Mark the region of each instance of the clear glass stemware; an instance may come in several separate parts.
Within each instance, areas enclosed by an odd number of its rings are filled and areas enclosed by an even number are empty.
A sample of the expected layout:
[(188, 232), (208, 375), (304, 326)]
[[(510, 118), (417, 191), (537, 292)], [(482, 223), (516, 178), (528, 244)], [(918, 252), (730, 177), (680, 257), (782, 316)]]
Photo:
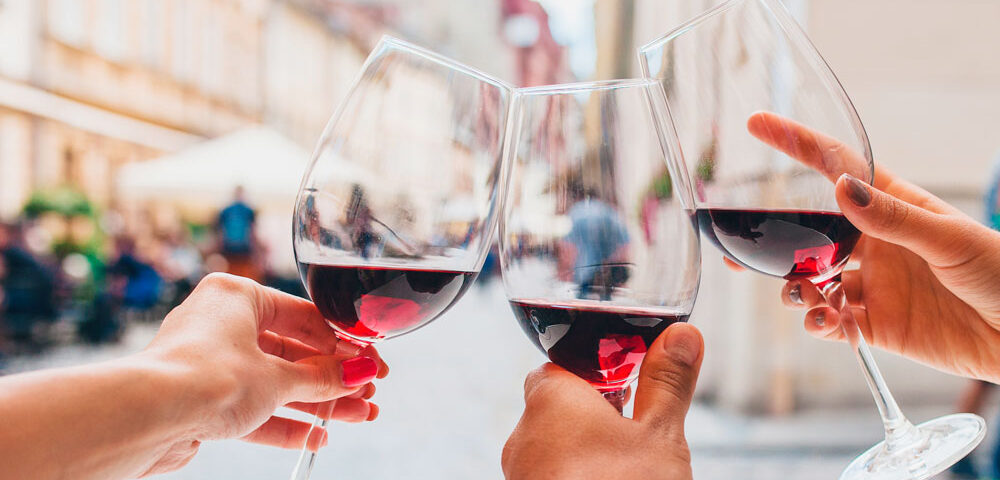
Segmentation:
[(834, 197), (834, 182), (844, 172), (871, 184), (874, 180), (874, 165), (867, 135), (851, 102), (835, 76), (786, 9), (776, 0), (730, 0), (639, 49), (644, 76), (660, 81), (683, 156), (669, 156), (690, 182), (702, 234), (733, 260), (753, 270), (791, 280), (804, 278), (819, 286), (831, 306), (839, 310), (846, 339), (850, 342), (875, 400), (885, 428), (886, 439), (868, 450), (847, 467), (840, 478), (865, 480), (922, 479), (938, 474), (970, 452), (984, 438), (985, 422), (973, 414), (949, 415), (915, 426), (901, 413), (846, 302), (839, 276), (860, 234), (840, 212)]
[(506, 163), (509, 190), (500, 227), (501, 267), (506, 292), (516, 318), (529, 338), (551, 361), (590, 382), (621, 412), (630, 383), (635, 379), (648, 347), (670, 324), (687, 320), (696, 298), (700, 276), (700, 243), (685, 182), (677, 182), (665, 159), (677, 151), (665, 129), (666, 112), (654, 113), (665, 105), (658, 83), (647, 80), (619, 80), (521, 89), (516, 92), (512, 110)]
[[(391, 37), (384, 37), (371, 52), (351, 90), (328, 124), (301, 185), (293, 221), (293, 242), (303, 284), (338, 338), (364, 346), (416, 330), (434, 320), (456, 302), (475, 280), (489, 249), (498, 220), (503, 143), (512, 88), (502, 82), (435, 53)], [(316, 454), (303, 449), (292, 480), (308, 479)], [(319, 416), (314, 426), (326, 426)]]

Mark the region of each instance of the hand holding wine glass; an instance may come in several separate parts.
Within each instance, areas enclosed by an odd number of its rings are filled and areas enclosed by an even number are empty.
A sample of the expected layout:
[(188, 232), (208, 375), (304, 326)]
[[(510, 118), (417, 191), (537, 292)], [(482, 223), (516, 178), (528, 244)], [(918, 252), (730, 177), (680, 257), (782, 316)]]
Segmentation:
[[(853, 351), (879, 411), (887, 437), (854, 460), (842, 473), (841, 480), (913, 480), (933, 477), (969, 453), (985, 437), (985, 420), (973, 414), (955, 414), (912, 425), (901, 410), (874, 360), (864, 334), (877, 332), (861, 328), (848, 299), (852, 285), (844, 285), (842, 273), (861, 236), (858, 226), (872, 230), (872, 224), (852, 225), (860, 207), (854, 206), (854, 219), (841, 211), (850, 190), (876, 208), (886, 200), (869, 186), (878, 179), (867, 135), (850, 99), (831, 70), (790, 14), (778, 0), (728, 0), (641, 48), (640, 59), (645, 76), (660, 79), (684, 156), (669, 159), (681, 162), (693, 186), (700, 227), (706, 238), (740, 266), (801, 284), (798, 293), (819, 294), (838, 313), (836, 322)], [(913, 238), (912, 231), (924, 228), (929, 216), (911, 215), (911, 232), (899, 231)], [(911, 310), (914, 305), (895, 305), (903, 308), (885, 315), (898, 315)], [(954, 266), (954, 255), (937, 266)], [(795, 119), (798, 123), (785, 121), (779, 115)]]
[(509, 192), (500, 229), (501, 264), (506, 292), (517, 321), (530, 340), (556, 364), (586, 380), (621, 411), (629, 384), (638, 376), (640, 364), (654, 340), (673, 323), (686, 321), (694, 304), (700, 276), (700, 247), (686, 186), (670, 173), (665, 158), (673, 154), (660, 87), (652, 80), (619, 80), (519, 89), (514, 102), (508, 146)]
[(624, 418), (614, 411), (594, 388), (575, 375), (549, 362), (529, 375), (525, 383), (525, 410), (518, 425), (504, 447), (502, 465), (507, 480), (543, 478), (580, 480), (617, 478), (627, 471), (630, 478), (654, 480), (688, 480), (692, 478), (689, 452), (684, 434), (684, 420), (691, 402), (703, 355), (703, 341), (697, 329), (689, 324), (678, 323), (667, 328), (650, 347), (639, 372), (633, 419)]
[[(950, 373), (996, 382), (1000, 380), (1000, 297), (996, 287), (1000, 279), (1000, 234), (982, 225), (935, 196), (880, 167), (876, 169), (874, 186), (870, 186), (849, 177), (831, 178), (836, 184), (836, 197), (842, 213), (863, 233), (851, 257), (860, 263), (860, 269), (844, 271), (843, 281), (852, 312), (867, 339), (874, 345)], [(823, 169), (825, 164), (857, 161), (858, 154), (838, 141), (783, 117), (763, 113), (750, 118), (749, 131), (763, 141), (814, 168)], [(789, 307), (809, 307), (805, 322), (805, 329), (815, 336), (832, 340), (844, 340), (837, 311), (829, 307), (820, 292), (811, 282), (795, 280), (787, 283), (781, 295)], [(824, 158), (813, 154), (820, 151), (836, 152)], [(781, 131), (791, 135), (769, 135)]]
[(249, 279), (217, 273), (204, 278), (185, 301), (166, 316), (157, 335), (144, 350), (120, 359), (93, 364), (3, 376), (0, 380), (0, 462), (5, 466), (0, 477), (16, 479), (121, 479), (142, 477), (177, 470), (190, 461), (203, 441), (239, 438), (249, 442), (293, 449), (306, 442), (313, 451), (326, 443), (326, 431), (312, 431), (309, 423), (274, 415), (281, 405), (310, 413), (323, 412), (324, 419), (348, 422), (372, 421), (379, 411), (369, 400), (374, 393), (373, 378), (384, 376), (388, 370), (373, 347), (364, 350), (326, 334), (326, 325), (313, 303), (260, 285)]

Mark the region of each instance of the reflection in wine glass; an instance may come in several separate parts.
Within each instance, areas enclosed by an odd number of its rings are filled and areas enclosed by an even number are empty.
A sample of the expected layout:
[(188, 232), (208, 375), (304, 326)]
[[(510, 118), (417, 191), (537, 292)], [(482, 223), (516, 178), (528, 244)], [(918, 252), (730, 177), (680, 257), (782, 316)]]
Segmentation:
[(700, 228), (707, 239), (734, 260), (748, 268), (788, 280), (809, 280), (819, 287), (831, 306), (840, 310), (844, 333), (854, 350), (882, 417), (887, 438), (849, 464), (841, 478), (862, 480), (923, 479), (936, 475), (969, 453), (984, 437), (985, 425), (980, 417), (969, 414), (945, 416), (914, 427), (903, 415), (885, 383), (847, 303), (839, 276), (861, 234), (840, 212), (834, 197), (834, 183), (844, 173), (869, 183), (873, 181), (874, 165), (867, 135), (851, 103), (835, 76), (778, 0), (729, 0), (641, 48), (640, 57), (644, 74), (660, 81), (684, 157), (667, 157), (692, 187)]
[[(293, 222), (293, 240), (300, 276), (313, 302), (332, 328), (330, 334), (359, 345), (367, 345), (411, 332), (433, 321), (454, 304), (472, 284), (485, 259), (496, 224), (500, 191), (500, 169), (511, 88), (499, 81), (442, 56), (394, 38), (384, 37), (371, 53), (350, 92), (327, 126), (301, 187)], [(316, 456), (304, 449), (292, 479), (307, 479)]]

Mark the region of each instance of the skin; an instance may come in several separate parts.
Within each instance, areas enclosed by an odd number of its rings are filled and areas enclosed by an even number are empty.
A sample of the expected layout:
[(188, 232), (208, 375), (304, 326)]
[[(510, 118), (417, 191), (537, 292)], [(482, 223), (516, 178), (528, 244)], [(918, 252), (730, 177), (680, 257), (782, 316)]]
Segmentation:
[(678, 323), (669, 327), (650, 347), (640, 370), (632, 419), (623, 417), (589, 383), (553, 364), (547, 364), (528, 375), (525, 385), (525, 409), (519, 423), (504, 447), (502, 458), (503, 471), (508, 480), (534, 479), (577, 480), (619, 478), (626, 474), (629, 478), (682, 480), (691, 478), (690, 455), (684, 435), (684, 420), (691, 402), (703, 356), (703, 339), (696, 328), (686, 323)]
[[(378, 364), (378, 377), (384, 377), (388, 370), (375, 351), (338, 341), (310, 302), (264, 287), (249, 280), (216, 273), (203, 280), (187, 300), (168, 315), (156, 337), (146, 349), (134, 355), (101, 364), (0, 377), (0, 473), (0, 479), (125, 479), (172, 471), (190, 462), (202, 441), (230, 438), (287, 448), (300, 448), (306, 440), (309, 424), (272, 415), (281, 405), (351, 423), (375, 419), (379, 409), (367, 400), (375, 393), (370, 381), (356, 386), (344, 386), (340, 363), (358, 356), (367, 356)], [(326, 433), (318, 430), (308, 441), (315, 450), (326, 443)]]
[[(851, 310), (869, 344), (949, 373), (1000, 383), (1000, 296), (996, 288), (1000, 281), (1000, 233), (987, 228), (930, 193), (895, 176), (884, 168), (876, 167), (874, 185), (862, 187), (870, 194), (870, 203), (862, 206), (851, 199), (850, 179), (839, 172), (854, 171), (863, 158), (836, 140), (772, 113), (757, 113), (748, 122), (749, 131), (763, 141), (823, 173), (836, 184), (836, 201), (845, 215), (863, 234), (852, 256), (861, 269), (843, 272), (843, 282)], [(816, 337), (837, 341), (845, 340), (837, 311), (829, 307), (818, 290), (809, 281), (793, 281), (786, 284), (782, 292), (783, 301), (790, 307), (808, 309), (804, 322), (806, 330)], [(800, 302), (788, 294), (798, 287)]]

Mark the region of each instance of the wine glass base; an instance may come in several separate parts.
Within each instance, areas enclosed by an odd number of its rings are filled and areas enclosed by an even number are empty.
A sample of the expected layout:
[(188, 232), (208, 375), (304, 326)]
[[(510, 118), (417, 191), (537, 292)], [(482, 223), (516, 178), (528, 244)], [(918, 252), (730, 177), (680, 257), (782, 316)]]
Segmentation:
[(854, 460), (842, 473), (839, 480), (924, 480), (942, 472), (969, 454), (985, 438), (986, 428), (985, 421), (977, 415), (964, 413), (944, 416), (926, 422), (916, 426), (914, 443), (891, 452), (884, 441), (877, 444)]

